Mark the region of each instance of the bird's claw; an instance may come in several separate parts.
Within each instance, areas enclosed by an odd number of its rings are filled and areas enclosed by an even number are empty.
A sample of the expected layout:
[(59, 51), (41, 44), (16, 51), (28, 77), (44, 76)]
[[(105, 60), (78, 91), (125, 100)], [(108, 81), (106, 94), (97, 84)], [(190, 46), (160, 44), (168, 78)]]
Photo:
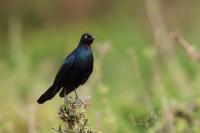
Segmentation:
[(76, 99), (79, 99), (79, 97), (76, 91), (77, 90), (74, 90), (76, 97)]

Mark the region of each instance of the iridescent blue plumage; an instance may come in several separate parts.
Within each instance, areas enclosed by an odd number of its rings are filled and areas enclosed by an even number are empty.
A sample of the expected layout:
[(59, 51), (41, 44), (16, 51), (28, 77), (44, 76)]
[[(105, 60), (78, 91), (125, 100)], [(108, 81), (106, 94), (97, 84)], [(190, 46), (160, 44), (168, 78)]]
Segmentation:
[(90, 46), (94, 40), (95, 39), (92, 35), (88, 33), (84, 33), (82, 36), (78, 46), (77, 47), (72, 53), (68, 55), (68, 56), (64, 61), (63, 65), (60, 68), (51, 87), (43, 94), (41, 96), (38, 100), (38, 103), (42, 104), (43, 103), (46, 101), (52, 99), (61, 89), (60, 96), (61, 97), (63, 97), (71, 92), (77, 88), (81, 85), (83, 85), (87, 80), (92, 72), (93, 68), (93, 56), (92, 51)]

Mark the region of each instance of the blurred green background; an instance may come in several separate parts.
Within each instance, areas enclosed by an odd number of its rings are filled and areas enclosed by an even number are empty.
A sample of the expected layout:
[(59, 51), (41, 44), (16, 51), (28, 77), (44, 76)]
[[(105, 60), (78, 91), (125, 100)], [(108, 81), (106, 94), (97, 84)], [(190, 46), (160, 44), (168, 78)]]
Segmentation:
[(106, 133), (143, 133), (147, 132), (154, 133), (158, 132), (167, 133), (186, 133), (190, 132), (199, 133), (200, 121), (200, 76), (199, 63), (190, 59), (185, 50), (176, 43), (172, 41), (168, 34), (173, 30), (177, 30), (195, 47), (200, 51), (200, 25), (199, 27), (200, 19), (200, 1), (192, 0), (126, 0), (122, 1), (118, 0), (59, 0), (55, 1), (51, 0), (0, 0), (0, 114), (0, 133), (40, 133), (55, 132), (50, 128), (56, 128), (60, 124), (57, 114), (58, 108), (64, 101), (57, 96), (43, 105), (38, 105), (36, 102), (37, 98), (50, 86), (59, 67), (68, 53), (74, 49), (79, 41), (81, 34), (85, 32), (89, 32), (95, 35), (97, 39), (92, 46), (95, 58), (94, 66), (94, 70), (88, 82), (83, 86), (79, 87), (78, 94), (82, 97), (91, 96), (90, 105), (88, 111), (89, 124), (98, 131)]

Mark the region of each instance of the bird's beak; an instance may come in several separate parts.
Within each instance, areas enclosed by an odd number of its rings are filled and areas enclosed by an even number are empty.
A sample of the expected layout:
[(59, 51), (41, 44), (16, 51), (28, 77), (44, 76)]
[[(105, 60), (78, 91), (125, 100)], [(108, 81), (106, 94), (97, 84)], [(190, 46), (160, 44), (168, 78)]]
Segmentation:
[(97, 37), (93, 37), (93, 40), (97, 39), (95, 38)]

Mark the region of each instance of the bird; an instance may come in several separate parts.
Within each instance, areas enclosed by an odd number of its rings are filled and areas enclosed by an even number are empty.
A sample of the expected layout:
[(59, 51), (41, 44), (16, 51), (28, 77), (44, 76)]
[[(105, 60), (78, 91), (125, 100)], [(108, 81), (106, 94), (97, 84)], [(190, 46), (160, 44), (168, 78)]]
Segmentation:
[(76, 90), (79, 86), (85, 84), (91, 74), (93, 70), (93, 64), (94, 60), (91, 45), (96, 38), (92, 35), (89, 33), (83, 33), (77, 47), (66, 57), (63, 63), (57, 73), (54, 80), (53, 84), (40, 96), (38, 100), (37, 99), (38, 104), (42, 104), (51, 99), (60, 91), (59, 96), (62, 98), (66, 96), (71, 92)]

